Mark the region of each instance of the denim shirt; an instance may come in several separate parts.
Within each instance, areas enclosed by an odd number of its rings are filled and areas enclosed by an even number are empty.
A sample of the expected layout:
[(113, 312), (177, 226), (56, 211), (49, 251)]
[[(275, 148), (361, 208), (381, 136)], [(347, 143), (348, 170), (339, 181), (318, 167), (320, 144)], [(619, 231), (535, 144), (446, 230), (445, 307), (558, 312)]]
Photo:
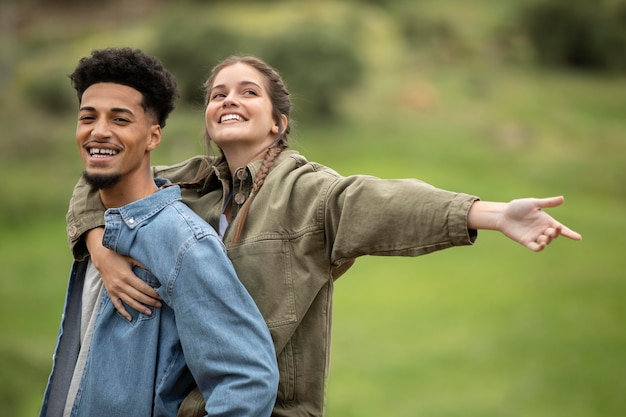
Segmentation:
[[(211, 227), (182, 203), (179, 186), (171, 186), (141, 200), (105, 212), (106, 226), (102, 244), (118, 253), (132, 257), (148, 269), (135, 268), (135, 273), (158, 292), (165, 304), (159, 309), (152, 309), (152, 316), (147, 316), (127, 308), (134, 315), (130, 323), (117, 313), (109, 297), (105, 294), (98, 309), (90, 350), (72, 412), (72, 416), (175, 416), (182, 400), (197, 383), (206, 401), (205, 412), (212, 416), (269, 416), (274, 405), (278, 382), (277, 363), (269, 331), (256, 305), (237, 277), (222, 242)], [(85, 262), (76, 262), (72, 270), (53, 368), (44, 400), (41, 416), (59, 416), (59, 401), (64, 403), (68, 385), (67, 376), (73, 368), (78, 349), (76, 307), (79, 303)]]

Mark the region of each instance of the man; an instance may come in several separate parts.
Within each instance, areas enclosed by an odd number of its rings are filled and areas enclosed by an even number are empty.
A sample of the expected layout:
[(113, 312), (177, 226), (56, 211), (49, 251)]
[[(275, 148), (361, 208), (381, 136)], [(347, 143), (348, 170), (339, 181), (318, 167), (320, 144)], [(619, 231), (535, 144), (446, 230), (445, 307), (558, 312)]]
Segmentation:
[(134, 311), (130, 321), (117, 314), (113, 302), (104, 290), (96, 268), (89, 260), (74, 263), (70, 277), (64, 311), (52, 369), (41, 410), (41, 417), (74, 416), (175, 416), (183, 399), (197, 383), (206, 401), (205, 411), (211, 416), (269, 416), (274, 405), (278, 382), (277, 363), (269, 331), (255, 304), (237, 277), (220, 240), (212, 228), (180, 201), (180, 188), (152, 177), (149, 153), (159, 145), (163, 127), (178, 95), (174, 79), (158, 60), (137, 50), (112, 48), (96, 51), (81, 60), (70, 78), (78, 94), (79, 106), (76, 138), (84, 167), (84, 178), (99, 194), (106, 207), (103, 243), (105, 247), (137, 260), (135, 271), (158, 292), (163, 301), (163, 307), (146, 314)]

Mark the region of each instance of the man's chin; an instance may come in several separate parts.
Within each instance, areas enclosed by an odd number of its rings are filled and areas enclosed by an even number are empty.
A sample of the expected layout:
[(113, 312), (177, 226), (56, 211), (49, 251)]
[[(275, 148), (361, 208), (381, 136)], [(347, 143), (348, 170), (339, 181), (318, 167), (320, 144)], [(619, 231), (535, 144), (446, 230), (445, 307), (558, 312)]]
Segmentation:
[(121, 178), (121, 174), (110, 174), (106, 175), (98, 174), (91, 174), (86, 171), (83, 172), (83, 177), (89, 185), (95, 189), (105, 189), (110, 188), (114, 186), (119, 182)]

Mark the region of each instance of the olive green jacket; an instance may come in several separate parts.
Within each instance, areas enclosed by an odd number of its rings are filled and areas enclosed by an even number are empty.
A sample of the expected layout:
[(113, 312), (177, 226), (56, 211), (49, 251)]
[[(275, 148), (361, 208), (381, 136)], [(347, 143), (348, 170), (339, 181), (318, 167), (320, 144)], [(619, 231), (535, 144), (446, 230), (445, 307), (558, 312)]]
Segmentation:
[[(240, 240), (233, 245), (230, 236), (237, 221), (236, 210), (224, 237), (228, 252), (239, 277), (255, 300), (271, 331), (279, 364), (280, 382), (274, 416), (323, 416), (329, 360), (333, 282), (353, 264), (356, 258), (363, 255), (416, 256), (455, 246), (473, 244), (477, 231), (467, 230), (467, 214), (476, 197), (442, 190), (414, 179), (383, 180), (375, 177), (359, 175), (344, 177), (324, 166), (307, 160), (295, 151), (283, 151), (251, 205)], [(103, 209), (96, 192), (87, 192), (89, 187), (81, 180), (75, 190), (67, 217), (70, 243), (77, 259), (86, 255), (85, 245), (80, 238), (85, 231), (103, 224)], [(214, 167), (203, 191), (183, 190), (183, 201), (218, 230), (222, 209), (231, 189), (231, 179), (226, 163)], [(207, 157), (195, 157), (174, 166), (153, 168), (155, 176), (169, 178), (172, 182), (193, 180), (203, 162), (212, 161)], [(247, 196), (260, 165), (258, 161), (248, 165), (249, 175), (241, 182), (235, 178), (232, 189)], [(184, 402), (180, 415), (191, 416), (195, 407), (192, 400)]]

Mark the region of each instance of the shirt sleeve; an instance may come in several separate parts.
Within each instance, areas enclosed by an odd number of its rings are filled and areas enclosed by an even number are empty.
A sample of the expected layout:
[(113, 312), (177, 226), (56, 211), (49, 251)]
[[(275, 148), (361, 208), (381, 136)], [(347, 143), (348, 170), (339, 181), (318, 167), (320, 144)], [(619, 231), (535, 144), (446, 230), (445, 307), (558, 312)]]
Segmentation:
[(238, 279), (222, 245), (217, 236), (207, 236), (191, 246), (177, 262), (180, 268), (164, 299), (175, 311), (177, 326), (186, 361), (206, 401), (205, 411), (211, 416), (264, 416), (270, 414), (274, 404), (278, 387), (278, 370), (273, 342), (264, 320), (251, 297)]

